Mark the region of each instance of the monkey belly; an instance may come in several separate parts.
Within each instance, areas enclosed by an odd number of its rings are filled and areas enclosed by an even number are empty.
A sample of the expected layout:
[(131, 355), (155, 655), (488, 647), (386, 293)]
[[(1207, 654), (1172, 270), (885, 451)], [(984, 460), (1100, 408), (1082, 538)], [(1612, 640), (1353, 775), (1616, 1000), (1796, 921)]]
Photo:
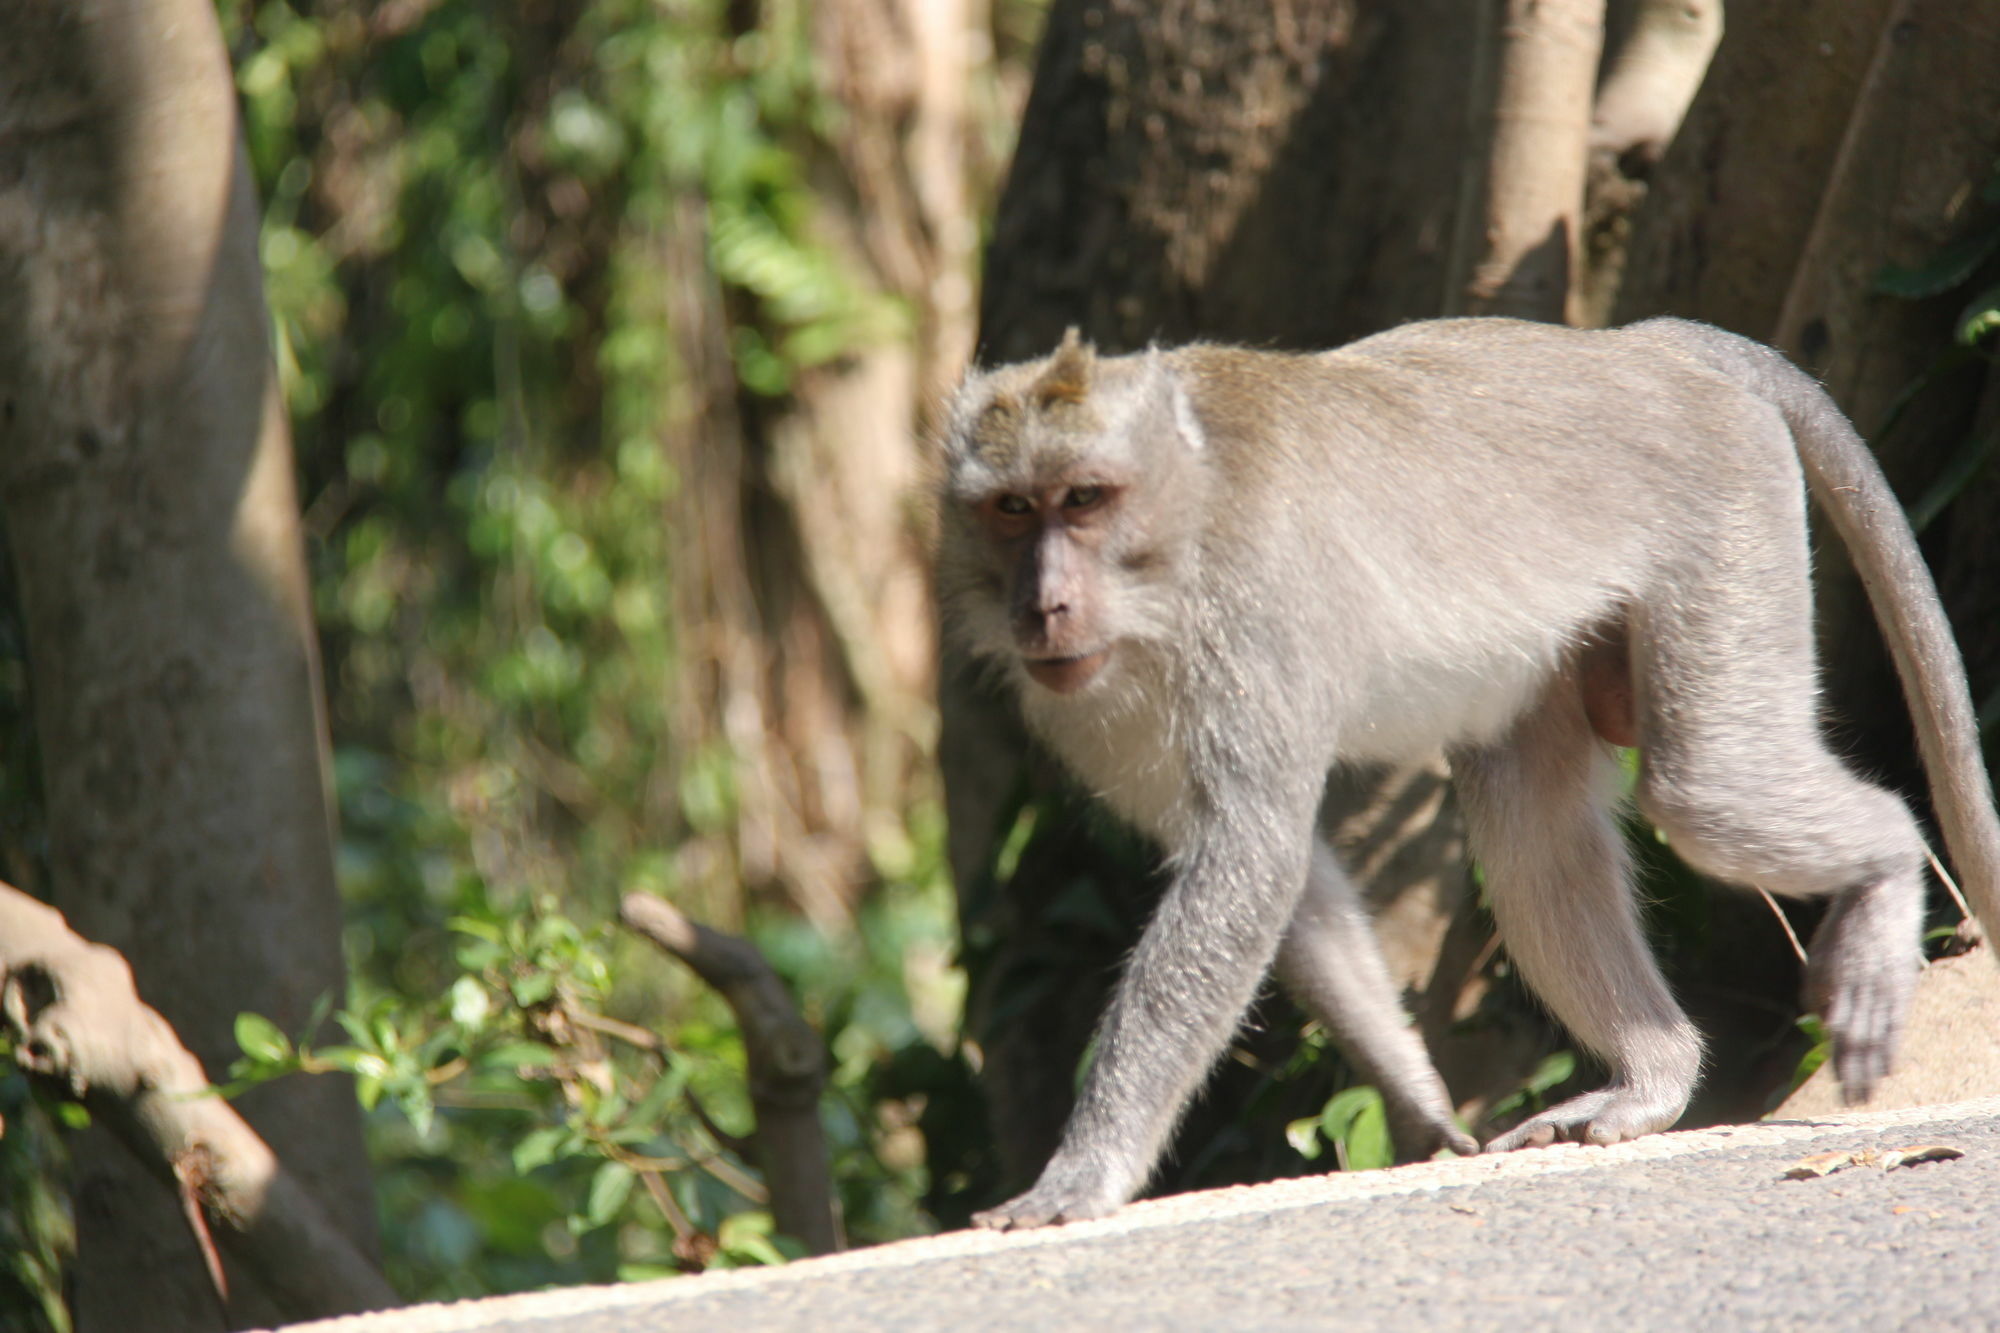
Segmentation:
[(1541, 693), (1559, 665), (1552, 654), (1467, 652), (1457, 657), (1413, 658), (1394, 663), (1374, 673), (1374, 684), (1346, 713), (1352, 721), (1340, 729), (1338, 759), (1347, 762), (1405, 762), (1457, 744), (1483, 745), (1498, 739)]

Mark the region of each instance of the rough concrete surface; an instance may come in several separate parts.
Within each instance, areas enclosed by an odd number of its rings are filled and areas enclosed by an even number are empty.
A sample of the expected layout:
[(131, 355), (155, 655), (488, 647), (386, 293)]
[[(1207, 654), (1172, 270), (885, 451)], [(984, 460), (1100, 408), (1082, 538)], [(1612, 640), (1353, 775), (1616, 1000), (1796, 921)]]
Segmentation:
[[(761, 1270), (417, 1308), (295, 1327), (298, 1333), (612, 1333), (659, 1329), (793, 1330), (1102, 1328), (1161, 1329), (1989, 1329), (2000, 1327), (2000, 1097), (1951, 1105), (1666, 1134), (1611, 1148), (1560, 1147), (1197, 1194), (1136, 1205), (1107, 1220), (1015, 1235), (961, 1232)], [(1873, 1152), (1877, 1159), (1818, 1179), (1787, 1180), (1786, 1169), (1806, 1155)], [(1880, 1154), (1928, 1142), (1960, 1149), (1959, 1159), (1883, 1170)]]

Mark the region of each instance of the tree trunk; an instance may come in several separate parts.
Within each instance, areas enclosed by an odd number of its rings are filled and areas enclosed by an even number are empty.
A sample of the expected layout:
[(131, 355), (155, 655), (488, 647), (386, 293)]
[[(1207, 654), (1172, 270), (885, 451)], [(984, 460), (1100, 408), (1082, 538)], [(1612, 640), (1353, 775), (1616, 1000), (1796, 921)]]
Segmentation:
[[(1587, 145), (1590, 138), (1594, 87), (1603, 42), (1604, 0), (1504, 0), (1499, 9), (1488, 133), (1477, 151), (1480, 204), (1459, 218), (1464, 269), (1450, 313), (1502, 315), (1557, 323), (1570, 322), (1571, 291), (1579, 260)], [(1473, 87), (1483, 90), (1490, 80), (1478, 76)]]
[[(1405, 319), (1438, 313), (1447, 282), (1446, 250), (1469, 125), (1465, 107), (1435, 90), (1466, 87), (1468, 51), (1437, 34), (1469, 31), (1479, 8), (1469, 0), (1390, 4), (1308, 0), (1267, 10), (1186, 0), (1061, 0), (1052, 7), (1013, 168), (995, 221), (981, 310), (981, 359), (991, 364), (1046, 353), (1071, 323), (1109, 352), (1198, 337), (1294, 348), (1330, 347)], [(1147, 855), (1114, 835), (1063, 790), (1048, 761), (1031, 755), (1009, 702), (986, 693), (976, 673), (948, 651), (943, 681), (941, 755), (971, 986), (966, 1030), (980, 1047), (1004, 1171), (1017, 1182), (1032, 1177), (1053, 1147), (1070, 1104), (1073, 1074), (1116, 969), (1152, 904)], [(1459, 825), (1439, 767), (1382, 775), (1335, 794), (1326, 813), (1383, 915), (1392, 965), (1415, 990), (1429, 983), (1443, 935), (1465, 900)], [(1295, 1020), (1252, 1027), (1182, 1131), (1165, 1188), (1259, 1178), (1304, 1168), (1282, 1143), (1282, 1120), (1316, 1111), (1298, 1084), (1267, 1096), (1297, 1037)], [(1457, 1083), (1461, 1098), (1507, 1081), (1531, 1053), (1536, 1034), (1487, 1031), (1463, 1043), (1482, 1065)], [(995, 848), (1008, 841), (1025, 795), (1035, 824), (1010, 876), (996, 870)], [(1435, 980), (1450, 1015), (1476, 947)], [(1259, 1097), (1252, 1142), (1233, 1129)], [(1446, 1049), (1439, 1058), (1448, 1073), (1472, 1070)]]
[(974, 59), (969, 44), (984, 8), (974, 0), (824, 0), (810, 9), (821, 87), (845, 112), (829, 143), (801, 146), (822, 200), (815, 235), (861, 289), (891, 298), (911, 315), (909, 336), (885, 336), (797, 374), (784, 397), (758, 397), (740, 390), (729, 362), (724, 298), (703, 270), (704, 201), (690, 194), (666, 239), (685, 288), (669, 299), (691, 411), (670, 431), (669, 450), (685, 483), (673, 528), (686, 534), (681, 623), (707, 627), (688, 656), (680, 733), (688, 749), (719, 741), (732, 767), (739, 817), (726, 838), (694, 838), (682, 853), (686, 881), (777, 886), (825, 931), (844, 931), (856, 892), (870, 880), (870, 837), (897, 825), (926, 780), (921, 760), (934, 743), (934, 646), (920, 524), (906, 500), (919, 486), (914, 448), (923, 409), (958, 375), (971, 344), (972, 202), (983, 186), (965, 99)]
[[(143, 998), (164, 1013), (213, 1078), (233, 1059), (235, 1014), (254, 1009), (296, 1033), (319, 997), (343, 990), (316, 652), (302, 563), (287, 425), (275, 378), (257, 258), (257, 211), (238, 141), (233, 81), (208, 0), (74, 3), (16, 0), (0, 7), (0, 285), (0, 381), (0, 486), (26, 625), (48, 813), (52, 897), (78, 930), (129, 957)], [(233, 1274), (230, 1309), (220, 1312), (173, 1198), (101, 1131), (91, 1131), (77, 1151), (75, 1312), (79, 1329), (208, 1329), (305, 1315), (264, 1301), (245, 1274)], [(239, 1109), (365, 1253), (374, 1250), (373, 1205), (352, 1089), (341, 1078), (291, 1079), (244, 1098)]]

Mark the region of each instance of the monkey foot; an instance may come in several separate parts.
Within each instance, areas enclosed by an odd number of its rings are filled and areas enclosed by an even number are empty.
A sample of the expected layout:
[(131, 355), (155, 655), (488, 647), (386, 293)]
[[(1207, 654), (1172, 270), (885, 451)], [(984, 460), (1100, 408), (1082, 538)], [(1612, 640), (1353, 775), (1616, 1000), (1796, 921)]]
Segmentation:
[(974, 1225), (987, 1229), (1009, 1231), (1094, 1219), (1110, 1215), (1121, 1205), (1122, 1199), (1099, 1188), (1049, 1181), (1046, 1177), (1028, 1192), (994, 1208), (973, 1214)]
[(1686, 1095), (1668, 1096), (1647, 1093), (1632, 1086), (1614, 1085), (1570, 1099), (1535, 1116), (1487, 1144), (1484, 1151), (1493, 1153), (1566, 1142), (1606, 1145), (1625, 1141), (1668, 1128), (1685, 1108)]
[(1807, 1004), (1820, 1014), (1832, 1039), (1832, 1062), (1846, 1103), (1866, 1102), (1876, 1084), (1889, 1075), (1909, 1010), (1921, 961), (1916, 942), (1920, 907), (1915, 892), (1902, 882), (1887, 881), (1841, 896), (1813, 937), (1806, 979)]

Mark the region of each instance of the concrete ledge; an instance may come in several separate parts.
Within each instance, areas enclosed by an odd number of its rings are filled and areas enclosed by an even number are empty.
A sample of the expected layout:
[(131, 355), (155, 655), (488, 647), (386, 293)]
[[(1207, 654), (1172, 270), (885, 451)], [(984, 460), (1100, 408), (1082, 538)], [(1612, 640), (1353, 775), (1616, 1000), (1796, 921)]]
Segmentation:
[[(982, 1284), (1005, 1283), (1005, 1273), (1060, 1269), (1085, 1297), (1128, 1290), (1119, 1302), (1167, 1299), (1163, 1325), (1200, 1327), (1206, 1317), (1227, 1316), (1228, 1305), (1199, 1318), (1193, 1309), (1171, 1304), (1175, 1275), (1200, 1293), (1212, 1293), (1216, 1281), (1171, 1257), (1182, 1246), (1194, 1255), (1243, 1246), (1244, 1228), (1226, 1225), (1233, 1219), (1253, 1219), (1249, 1234), (1292, 1235), (1305, 1242), (1335, 1214), (1343, 1220), (1346, 1255), (1326, 1258), (1329, 1295), (1342, 1264), (1368, 1263), (1371, 1240), (1391, 1243), (1386, 1220), (1413, 1212), (1392, 1202), (1449, 1191), (1478, 1205), (1452, 1203), (1454, 1214), (1523, 1208), (1554, 1217), (1564, 1207), (1591, 1212), (1589, 1181), (1557, 1190), (1557, 1180), (1589, 1172), (1617, 1176), (1628, 1193), (1635, 1168), (1717, 1154), (1732, 1162), (1756, 1157), (1752, 1174), (1733, 1166), (1728, 1195), (1718, 1205), (1718, 1223), (1744, 1207), (1744, 1180), (1777, 1182), (1783, 1162), (1829, 1146), (1883, 1139), (1885, 1147), (1915, 1142), (1926, 1127), (2000, 1123), (2000, 1096), (1942, 1106), (1853, 1113), (1657, 1135), (1607, 1149), (1570, 1145), (1350, 1174), (1334, 1174), (1141, 1202), (1109, 1219), (1023, 1233), (953, 1232), (767, 1269), (734, 1271), (610, 1287), (577, 1288), (436, 1306), (422, 1306), (294, 1326), (301, 1333), (469, 1333), (473, 1330), (650, 1328), (656, 1321), (714, 1328), (724, 1306), (760, 1327), (866, 1327), (861, 1314), (841, 1322), (841, 1293), (851, 1291), (887, 1325), (904, 1326), (885, 1304), (885, 1290), (920, 1301), (912, 1307), (963, 1327), (968, 1315), (946, 1316), (953, 1295), (968, 1296), (953, 1274), (976, 1274)], [(1065, 1315), (1031, 1309), (1032, 1292), (1019, 1302), (1010, 1289), (1005, 1303), (971, 1306), (970, 1324), (1030, 1327)], [(1692, 1163), (1639, 1188), (1687, 1197), (1701, 1188), (1706, 1169)], [(1420, 1207), (1419, 1247), (1449, 1246), (1456, 1232), (1438, 1229), (1437, 1207)], [(1150, 1237), (1140, 1264), (1158, 1264), (1161, 1273), (1120, 1276), (1113, 1270), (1134, 1247), (1115, 1242)], [(1476, 1272), (1481, 1255), (1458, 1268), (1442, 1253), (1417, 1272)], [(1073, 1298), (1054, 1307), (1072, 1317), (1084, 1314)], [(1077, 1252), (1046, 1263), (1032, 1257), (1051, 1250)], [(1107, 1256), (1105, 1277), (1093, 1277), (1097, 1253)], [(1981, 1282), (1985, 1275), (1962, 1271), (1953, 1282)], [(1671, 1227), (1662, 1227), (1660, 1245), (1672, 1245)], [(1256, 1265), (1247, 1254), (1238, 1267), (1247, 1275)], [(1024, 1290), (1050, 1284), (1044, 1277), (1025, 1282)], [(1754, 1225), (1767, 1214), (1745, 1212)]]

